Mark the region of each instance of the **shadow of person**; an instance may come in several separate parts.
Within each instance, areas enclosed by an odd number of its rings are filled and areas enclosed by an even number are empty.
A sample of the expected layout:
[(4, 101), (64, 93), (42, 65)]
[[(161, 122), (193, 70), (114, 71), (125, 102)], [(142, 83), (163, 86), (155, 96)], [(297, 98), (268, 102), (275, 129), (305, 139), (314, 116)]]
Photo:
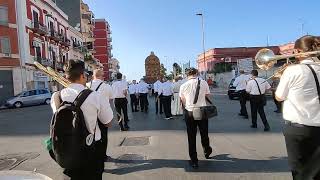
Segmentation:
[(287, 157), (271, 157), (267, 160), (247, 159), (234, 158), (229, 155), (231, 154), (221, 154), (212, 157), (208, 160), (199, 160), (199, 169), (195, 170), (189, 166), (188, 160), (168, 159), (160, 159), (138, 160), (125, 160), (113, 159), (112, 157), (108, 163), (114, 163), (116, 168), (112, 169), (105, 169), (105, 172), (118, 175), (122, 175), (131, 173), (136, 172), (156, 169), (165, 168), (179, 168), (183, 169), (187, 172), (208, 172), (231, 173), (240, 173), (257, 172), (261, 173), (276, 172), (290, 172), (287, 163)]

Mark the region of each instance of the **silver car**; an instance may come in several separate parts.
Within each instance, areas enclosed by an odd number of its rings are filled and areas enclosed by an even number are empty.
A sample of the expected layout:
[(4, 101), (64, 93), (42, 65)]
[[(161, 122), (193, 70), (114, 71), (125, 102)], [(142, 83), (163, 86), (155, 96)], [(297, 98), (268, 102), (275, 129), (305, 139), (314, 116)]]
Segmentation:
[(15, 96), (10, 98), (6, 101), (5, 106), (10, 107), (21, 108), (19, 107), (25, 106), (41, 104), (50, 104), (51, 94), (49, 90), (45, 89), (38, 89), (34, 90), (24, 91), (23, 92)]

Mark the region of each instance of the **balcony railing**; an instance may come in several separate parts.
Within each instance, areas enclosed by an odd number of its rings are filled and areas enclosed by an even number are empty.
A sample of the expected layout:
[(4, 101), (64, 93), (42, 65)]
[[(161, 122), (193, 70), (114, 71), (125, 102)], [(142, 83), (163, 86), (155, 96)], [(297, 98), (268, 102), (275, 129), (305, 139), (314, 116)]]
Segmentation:
[(32, 28), (34, 32), (35, 30), (35, 32), (40, 34), (41, 35), (45, 35), (49, 32), (48, 31), (47, 27), (42, 24), (38, 22), (32, 22)]
[(48, 66), (48, 67), (52, 66), (53, 63), (52, 60), (40, 57), (35, 57), (34, 60), (40, 63), (44, 66)]
[(82, 19), (85, 19), (91, 21), (92, 17), (91, 14), (82, 14)]
[(61, 39), (61, 44), (68, 47), (69, 46), (71, 45), (70, 40), (66, 37), (62, 36)]

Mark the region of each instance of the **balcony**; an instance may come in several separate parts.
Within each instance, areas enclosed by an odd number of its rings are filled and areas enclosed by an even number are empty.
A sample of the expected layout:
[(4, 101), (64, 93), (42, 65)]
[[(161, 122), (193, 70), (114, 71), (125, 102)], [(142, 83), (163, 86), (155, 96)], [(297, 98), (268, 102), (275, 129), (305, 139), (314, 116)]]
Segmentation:
[(108, 42), (112, 42), (112, 37), (109, 37), (108, 40)]
[(59, 33), (53, 30), (50, 30), (49, 33), (49, 38), (55, 41), (61, 41), (62, 39), (60, 34), (59, 36)]
[(45, 35), (49, 32), (48, 31), (47, 27), (42, 24), (38, 22), (32, 22), (32, 30), (36, 33), (37, 33), (41, 35)]
[(88, 20), (91, 21), (92, 19), (92, 18), (91, 14), (82, 14), (82, 19)]
[(45, 66), (49, 67), (53, 65), (53, 64), (52, 60), (40, 57), (36, 57), (35, 56), (34, 61), (36, 61), (40, 63), (44, 66)]
[(61, 44), (64, 46), (69, 47), (71, 45), (70, 40), (66, 37), (62, 36), (62, 39)]

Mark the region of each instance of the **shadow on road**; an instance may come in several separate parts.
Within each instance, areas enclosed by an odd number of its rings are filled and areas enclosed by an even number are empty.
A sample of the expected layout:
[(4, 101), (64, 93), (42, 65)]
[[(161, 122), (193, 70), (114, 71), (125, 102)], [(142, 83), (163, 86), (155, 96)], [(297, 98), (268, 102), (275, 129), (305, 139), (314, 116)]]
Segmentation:
[[(241, 173), (256, 172), (260, 173), (277, 172), (289, 172), (289, 169), (287, 167), (287, 157), (270, 157), (270, 160), (239, 159), (231, 157), (229, 154), (222, 154), (214, 156), (209, 160), (199, 161), (199, 169), (195, 170), (190, 168), (187, 160), (179, 160), (171, 159), (173, 160), (165, 159), (157, 159), (134, 161), (126, 160), (110, 159), (109, 163), (111, 162), (116, 164), (120, 164), (120, 168), (112, 169), (106, 169), (104, 172), (118, 175), (122, 175), (131, 173), (136, 172), (156, 169), (165, 168), (181, 168), (188, 172), (203, 172), (234, 173)], [(124, 168), (121, 164), (128, 164)]]

